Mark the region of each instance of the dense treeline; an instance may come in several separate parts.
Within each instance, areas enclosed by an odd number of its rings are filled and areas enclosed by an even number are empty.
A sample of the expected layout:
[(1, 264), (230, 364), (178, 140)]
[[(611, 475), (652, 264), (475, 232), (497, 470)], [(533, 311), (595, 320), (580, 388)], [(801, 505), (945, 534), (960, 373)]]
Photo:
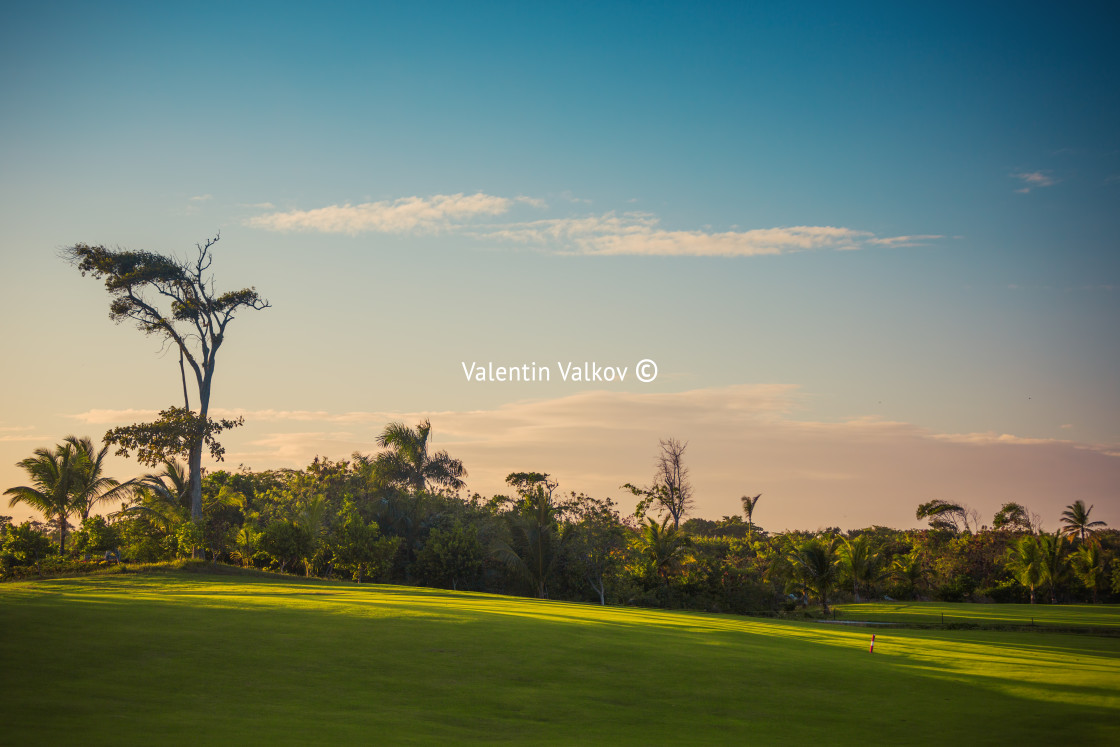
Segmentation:
[[(802, 605), (885, 598), (1058, 603), (1120, 601), (1120, 534), (1090, 519), (1090, 509), (1077, 500), (1062, 516), (1063, 533), (1039, 533), (1037, 518), (1019, 504), (1006, 504), (986, 528), (964, 507), (937, 500), (918, 507), (917, 515), (931, 522), (928, 530), (899, 530), (878, 526), (859, 530), (771, 533), (754, 523), (760, 496), (743, 497), (744, 514), (715, 520), (686, 517), (693, 501), (681, 442), (662, 441), (658, 468), (650, 486), (624, 486), (640, 500), (633, 516), (612, 500), (564, 490), (546, 473), (518, 472), (508, 475), (509, 495), (463, 497), (465, 468), (444, 452), (428, 453), (429, 423), (412, 428), (394, 423), (381, 434), (377, 455), (356, 454), (348, 461), (315, 460), (303, 470), (216, 471), (202, 479), (203, 521), (191, 521), (191, 492), (186, 469), (170, 460), (158, 471), (122, 485), (100, 474), (104, 449), (97, 453), (88, 439), (72, 439), (21, 462), (34, 484), (8, 490), (13, 502), (32, 504), (49, 520), (14, 526), (0, 519), (0, 573), (9, 578), (123, 562), (153, 562), (204, 554), (209, 560), (308, 576), (412, 584), (580, 601), (749, 613), (791, 611)], [(127, 496), (121, 510), (102, 516), (92, 512), (99, 503)], [(71, 518), (81, 523), (68, 535)]]

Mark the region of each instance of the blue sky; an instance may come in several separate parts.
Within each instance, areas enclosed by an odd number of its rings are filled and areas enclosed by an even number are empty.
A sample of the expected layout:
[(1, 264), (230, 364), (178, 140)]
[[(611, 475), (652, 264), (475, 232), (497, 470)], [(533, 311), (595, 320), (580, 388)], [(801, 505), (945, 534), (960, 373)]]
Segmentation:
[[(733, 513), (740, 494), (764, 492), (773, 504), (770, 526), (907, 524), (918, 501), (963, 495), (989, 517), (1002, 500), (1022, 500), (1056, 524), (1056, 508), (1082, 497), (1116, 525), (1120, 443), (1120, 301), (1120, 83), (1114, 42), (1118, 13), (1106, 5), (863, 5), (623, 4), (189, 5), (55, 3), (9, 9), (0, 34), (0, 187), (6, 392), (0, 435), (0, 482), (20, 483), (15, 461), (71, 432), (99, 433), (174, 401), (176, 367), (151, 339), (107, 321), (105, 292), (57, 259), (58, 249), (77, 241), (182, 252), (220, 229), (215, 268), (220, 287), (255, 284), (275, 307), (236, 321), (219, 365), (214, 405), (245, 413), (249, 424), (229, 441), (231, 457), (255, 468), (299, 466), (319, 452), (338, 459), (364, 449), (387, 419), (432, 416), (438, 444), (466, 457), (472, 488), (493, 493), (509, 470), (553, 470), (567, 488), (605, 494), (648, 473), (658, 437), (689, 439), (703, 516)], [(462, 361), (634, 363), (645, 356), (659, 361), (659, 379), (599, 389), (556, 383), (479, 385), (462, 380)], [(1027, 480), (1022, 464), (1051, 466)], [(885, 476), (884, 458), (909, 468)], [(120, 477), (140, 470), (121, 460)]]

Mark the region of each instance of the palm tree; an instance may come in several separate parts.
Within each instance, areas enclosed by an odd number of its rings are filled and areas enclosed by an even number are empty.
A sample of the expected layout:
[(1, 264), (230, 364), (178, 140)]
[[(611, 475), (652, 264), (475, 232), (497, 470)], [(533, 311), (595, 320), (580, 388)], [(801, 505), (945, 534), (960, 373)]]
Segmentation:
[(1039, 538), (1033, 535), (1027, 535), (1017, 539), (1007, 549), (1007, 568), (1021, 585), (1028, 588), (1030, 592), (1030, 604), (1036, 604), (1036, 589), (1046, 578), (1045, 560), (1039, 542)]
[(1098, 529), (1107, 525), (1102, 521), (1090, 521), (1089, 517), (1093, 506), (1085, 507), (1083, 500), (1078, 500), (1068, 506), (1061, 516), (1062, 527), (1061, 534), (1071, 539), (1076, 535), (1084, 542), (1087, 537), (1095, 533)]
[(1038, 538), (1040, 551), (1043, 563), (1043, 579), (1049, 588), (1052, 604), (1057, 604), (1056, 591), (1058, 586), (1067, 580), (1069, 570), (1068, 559), (1063, 553), (1064, 543), (1059, 532), (1052, 534), (1040, 534)]
[(460, 460), (450, 458), (446, 451), (429, 454), (428, 443), (431, 432), (431, 421), (425, 420), (413, 429), (399, 422), (394, 422), (387, 425), (377, 440), (378, 445), (387, 450), (377, 455), (374, 462), (377, 473), (390, 484), (419, 493), (427, 491), (430, 484), (456, 491), (465, 485), (463, 478), (468, 475)]
[(742, 506), (748, 522), (748, 543), (752, 541), (753, 527), (753, 512), (762, 494), (752, 497), (746, 496), (741, 497)]
[(918, 589), (925, 581), (925, 569), (920, 554), (912, 551), (908, 554), (895, 557), (890, 570), (892, 579), (898, 584), (906, 588), (912, 596), (916, 598)]
[(839, 579), (839, 571), (835, 536), (815, 537), (799, 545), (789, 556), (795, 579), (808, 590), (813, 592), (821, 602), (824, 614), (829, 615), (828, 597)]
[(64, 440), (74, 448), (82, 467), (79, 478), (72, 491), (74, 508), (84, 522), (97, 504), (121, 498), (133, 488), (132, 480), (123, 484), (112, 478), (103, 475), (104, 461), (110, 448), (107, 444), (99, 450), (95, 449), (92, 440), (88, 437), (78, 438), (74, 436), (69, 436)]
[(27, 471), (33, 486), (21, 486), (8, 489), (4, 493), (11, 496), (9, 506), (24, 503), (43, 513), (46, 518), (54, 518), (58, 520), (60, 554), (65, 553), (65, 539), (68, 517), (75, 512), (74, 491), (81, 484), (83, 465), (78, 451), (71, 442), (67, 441), (56, 446), (54, 450), (43, 448), (35, 449), (34, 456), (20, 461), (17, 465)]
[(173, 533), (178, 526), (189, 519), (192, 502), (188, 474), (183, 464), (173, 460), (165, 460), (161, 471), (157, 473), (150, 473), (137, 480), (131, 482), (130, 488), (134, 499), (113, 516), (143, 516), (165, 532)]
[(677, 528), (668, 526), (668, 516), (665, 520), (660, 525), (649, 519), (643, 529), (641, 538), (643, 554), (650, 566), (661, 579), (668, 596), (670, 588), (669, 583), (672, 574), (684, 559), (690, 544), (688, 536)]
[(526, 491), (519, 511), (508, 516), (509, 542), (497, 540), (491, 549), (492, 554), (531, 586), (539, 598), (548, 598), (548, 582), (554, 571), (565, 536), (560, 532), (557, 516), (560, 508), (552, 502), (551, 491), (546, 491), (544, 486), (540, 485), (535, 489)]
[(839, 547), (839, 556), (841, 565), (846, 574), (852, 581), (854, 598), (856, 602), (861, 601), (859, 593), (861, 585), (870, 586), (878, 580), (880, 574), (878, 553), (874, 551), (867, 535), (861, 535), (851, 540), (845, 539), (843, 545)]
[(1072, 564), (1075, 572), (1084, 585), (1091, 590), (1093, 603), (1098, 603), (1098, 591), (1101, 586), (1101, 582), (1105, 577), (1105, 559), (1099, 544), (1083, 544), (1072, 557)]

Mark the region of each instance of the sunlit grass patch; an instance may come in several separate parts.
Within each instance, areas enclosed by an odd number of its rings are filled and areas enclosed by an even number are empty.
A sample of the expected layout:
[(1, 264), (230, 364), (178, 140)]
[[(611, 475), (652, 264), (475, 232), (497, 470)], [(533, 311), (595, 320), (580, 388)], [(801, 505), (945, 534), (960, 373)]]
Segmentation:
[[(5, 729), (0, 742), (25, 743), (335, 743), (339, 742), (726, 743), (1108, 743), (1118, 738), (1120, 640), (1094, 636), (975, 630), (837, 628), (816, 623), (598, 606), (406, 587), (349, 584), (278, 576), (210, 575), (182, 570), (0, 585), (0, 703)], [(872, 632), (878, 636), (874, 655), (867, 652)]]

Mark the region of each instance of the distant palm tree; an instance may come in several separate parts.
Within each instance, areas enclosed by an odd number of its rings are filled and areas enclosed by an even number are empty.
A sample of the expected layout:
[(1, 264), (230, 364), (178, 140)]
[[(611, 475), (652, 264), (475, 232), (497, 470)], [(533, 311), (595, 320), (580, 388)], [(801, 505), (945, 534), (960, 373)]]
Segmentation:
[(752, 497), (746, 496), (741, 497), (742, 506), (748, 522), (748, 542), (752, 541), (753, 527), (753, 512), (762, 494)]
[(400, 422), (389, 423), (377, 439), (378, 446), (388, 450), (378, 454), (374, 461), (376, 472), (389, 484), (419, 493), (427, 491), (429, 484), (458, 491), (466, 484), (462, 479), (468, 475), (460, 460), (450, 458), (446, 451), (429, 454), (428, 443), (431, 432), (431, 421), (425, 420), (413, 429)]
[(97, 450), (89, 437), (69, 436), (64, 440), (74, 448), (81, 465), (80, 475), (72, 490), (74, 508), (84, 522), (97, 504), (119, 499), (125, 496), (133, 487), (133, 482), (120, 483), (115, 479), (104, 475), (104, 462), (109, 450), (108, 444)]
[(835, 536), (828, 537), (815, 537), (800, 544), (789, 556), (795, 579), (808, 590), (814, 593), (821, 603), (824, 614), (829, 615), (828, 598), (840, 578)]
[(1036, 588), (1046, 580), (1046, 562), (1039, 542), (1039, 538), (1033, 535), (1021, 536), (1009, 546), (1007, 552), (1007, 568), (1021, 585), (1028, 588), (1030, 592), (1030, 604), (1036, 604)]
[(73, 444), (68, 441), (52, 449), (39, 448), (34, 451), (34, 456), (20, 461), (17, 465), (27, 471), (33, 486), (21, 486), (8, 489), (4, 493), (11, 496), (9, 506), (24, 503), (43, 513), (45, 517), (58, 519), (60, 553), (65, 553), (65, 540), (68, 517), (75, 512), (74, 492), (81, 483), (83, 466), (81, 457)]
[(861, 601), (859, 593), (861, 586), (868, 587), (874, 584), (880, 578), (879, 555), (874, 550), (867, 535), (861, 535), (851, 540), (845, 539), (844, 544), (839, 547), (839, 556), (841, 565), (846, 574), (852, 581), (854, 598), (856, 602)]
[(1090, 521), (1090, 512), (1094, 506), (1085, 507), (1083, 500), (1077, 500), (1064, 511), (1061, 516), (1062, 527), (1061, 534), (1071, 539), (1076, 535), (1084, 542), (1087, 537), (1095, 533), (1097, 529), (1107, 526), (1104, 521)]

